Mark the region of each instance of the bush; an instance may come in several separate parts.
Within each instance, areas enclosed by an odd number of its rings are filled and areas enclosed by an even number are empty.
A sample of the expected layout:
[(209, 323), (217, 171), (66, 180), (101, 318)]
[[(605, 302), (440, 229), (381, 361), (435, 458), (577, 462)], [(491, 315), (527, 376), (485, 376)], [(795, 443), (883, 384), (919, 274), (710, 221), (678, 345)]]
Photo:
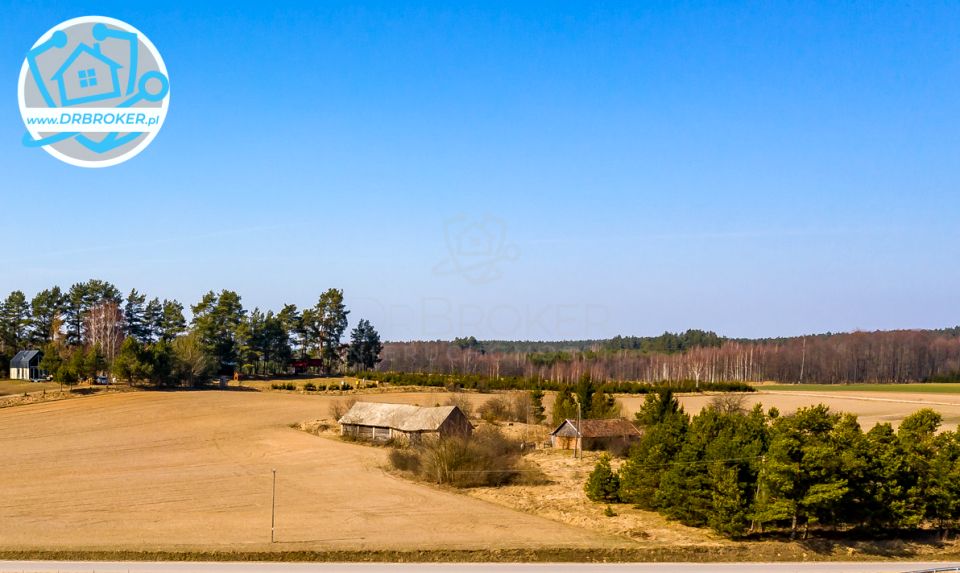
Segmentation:
[(304, 391), (311, 392), (316, 391), (317, 387), (314, 383), (310, 382), (306, 382), (303, 387)]
[(334, 420), (338, 420), (358, 401), (354, 398), (345, 398), (347, 399), (334, 400), (329, 407), (329, 413)]
[(482, 419), (489, 422), (501, 421), (522, 422), (533, 421), (533, 404), (529, 393), (513, 393), (513, 394), (494, 397), (483, 404), (478, 410)]
[(450, 405), (457, 406), (464, 414), (468, 419), (473, 417), (473, 406), (467, 395), (461, 392), (453, 392), (448, 398), (445, 405)]
[(618, 476), (612, 470), (610, 463), (610, 458), (608, 454), (602, 454), (594, 469), (588, 478), (584, 488), (587, 496), (591, 501), (606, 502), (618, 502), (620, 485)]
[(416, 473), (420, 470), (420, 460), (417, 454), (412, 451), (404, 449), (394, 449), (389, 454), (388, 459), (392, 467), (398, 470)]
[(511, 418), (511, 411), (509, 402), (504, 396), (497, 396), (485, 402), (478, 410), (481, 418), (488, 422), (505, 421)]
[(462, 488), (488, 486), (498, 486), (518, 481), (525, 472), (530, 472), (521, 461), (519, 442), (509, 439), (494, 428), (482, 428), (469, 437), (454, 437), (426, 439), (421, 443), (407, 450), (399, 450), (388, 457), (393, 468), (413, 472), (420, 479)]

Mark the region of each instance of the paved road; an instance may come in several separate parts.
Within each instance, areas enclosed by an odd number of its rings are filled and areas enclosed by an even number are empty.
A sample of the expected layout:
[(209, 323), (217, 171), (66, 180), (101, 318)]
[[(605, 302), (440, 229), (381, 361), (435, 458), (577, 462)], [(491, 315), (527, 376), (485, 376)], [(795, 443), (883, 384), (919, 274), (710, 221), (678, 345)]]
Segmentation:
[(955, 566), (960, 563), (905, 562), (897, 563), (855, 563), (839, 562), (817, 563), (728, 563), (706, 564), (699, 563), (587, 564), (329, 564), (294, 563), (220, 563), (192, 562), (80, 562), (0, 561), (0, 573), (335, 573), (444, 573), (449, 572), (484, 573), (767, 573), (896, 573)]

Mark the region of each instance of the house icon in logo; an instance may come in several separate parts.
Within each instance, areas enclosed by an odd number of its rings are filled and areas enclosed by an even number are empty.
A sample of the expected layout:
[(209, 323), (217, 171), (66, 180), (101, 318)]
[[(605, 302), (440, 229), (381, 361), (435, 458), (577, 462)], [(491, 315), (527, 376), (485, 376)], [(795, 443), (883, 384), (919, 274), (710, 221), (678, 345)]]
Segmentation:
[(100, 43), (94, 43), (93, 47), (81, 42), (51, 78), (58, 83), (61, 107), (87, 103), (119, 97), (121, 93), (118, 78), (118, 69), (123, 66), (102, 54)]

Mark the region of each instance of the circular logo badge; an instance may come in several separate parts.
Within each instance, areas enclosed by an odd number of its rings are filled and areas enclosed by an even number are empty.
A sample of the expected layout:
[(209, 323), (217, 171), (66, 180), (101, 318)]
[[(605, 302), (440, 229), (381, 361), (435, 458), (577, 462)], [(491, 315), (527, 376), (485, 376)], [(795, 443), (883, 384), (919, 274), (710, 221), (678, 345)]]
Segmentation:
[(27, 54), (19, 76), (19, 106), (27, 132), (23, 136), (24, 146), (42, 148), (55, 157), (72, 165), (84, 167), (105, 167), (119, 164), (137, 155), (151, 143), (164, 123), (169, 102), (170, 87), (167, 71), (159, 52), (146, 36), (125, 22), (101, 16), (87, 16), (69, 20), (52, 28), (41, 37)]

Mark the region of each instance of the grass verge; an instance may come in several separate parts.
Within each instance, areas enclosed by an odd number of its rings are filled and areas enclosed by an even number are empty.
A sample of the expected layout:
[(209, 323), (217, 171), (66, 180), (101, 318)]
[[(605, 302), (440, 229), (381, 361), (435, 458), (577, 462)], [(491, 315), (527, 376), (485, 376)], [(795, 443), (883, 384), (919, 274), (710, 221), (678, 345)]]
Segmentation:
[(659, 547), (655, 548), (584, 548), (488, 549), (383, 550), (279, 551), (212, 551), (194, 550), (173, 551), (95, 550), (0, 550), (0, 560), (79, 561), (173, 561), (238, 562), (374, 562), (397, 563), (465, 563), (478, 562), (527, 563), (552, 563), (709, 562), (883, 561), (921, 558), (939, 560), (959, 559), (960, 553), (954, 546), (934, 554), (904, 545), (873, 551), (851, 549), (849, 545), (832, 544), (828, 542), (796, 543), (765, 542), (720, 546)]

